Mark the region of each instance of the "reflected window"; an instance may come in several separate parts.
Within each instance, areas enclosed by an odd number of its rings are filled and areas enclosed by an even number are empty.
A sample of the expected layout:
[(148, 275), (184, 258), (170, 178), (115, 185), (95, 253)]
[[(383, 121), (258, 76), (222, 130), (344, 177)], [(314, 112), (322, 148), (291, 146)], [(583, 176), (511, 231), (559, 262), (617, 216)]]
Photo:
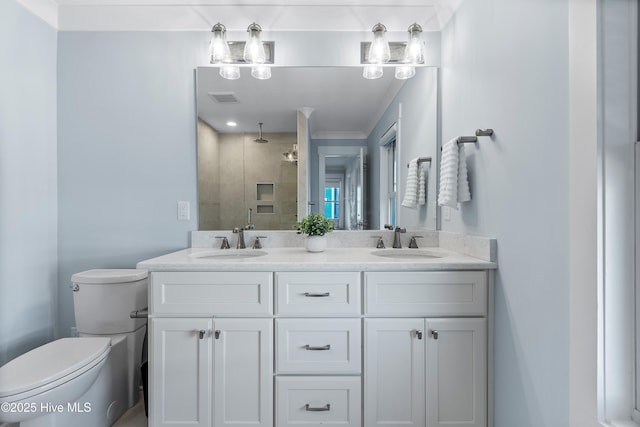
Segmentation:
[(325, 182), (324, 195), (324, 215), (328, 218), (334, 220), (336, 230), (342, 228), (342, 211), (341, 207), (342, 187), (343, 185), (342, 180), (328, 177)]

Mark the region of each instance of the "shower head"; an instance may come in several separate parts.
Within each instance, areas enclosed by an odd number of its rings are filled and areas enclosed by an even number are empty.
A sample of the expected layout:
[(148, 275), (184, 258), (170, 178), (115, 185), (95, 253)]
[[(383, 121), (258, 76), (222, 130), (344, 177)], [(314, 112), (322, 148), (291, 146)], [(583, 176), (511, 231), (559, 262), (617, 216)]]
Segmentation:
[(254, 142), (259, 143), (266, 143), (269, 141), (265, 139), (264, 139), (262, 135), (262, 127), (263, 123), (261, 121), (259, 124), (259, 136), (258, 138), (254, 140)]

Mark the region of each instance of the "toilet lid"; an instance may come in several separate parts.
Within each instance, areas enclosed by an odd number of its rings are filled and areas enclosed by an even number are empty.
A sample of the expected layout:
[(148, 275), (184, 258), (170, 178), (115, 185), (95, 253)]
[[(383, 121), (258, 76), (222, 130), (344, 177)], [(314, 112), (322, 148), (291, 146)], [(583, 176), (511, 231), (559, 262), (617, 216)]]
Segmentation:
[(125, 283), (133, 282), (145, 279), (148, 275), (148, 271), (139, 269), (94, 269), (78, 273), (73, 274), (71, 278), (72, 283), (91, 284)]
[(63, 338), (34, 349), (12, 360), (0, 368), (0, 397), (5, 397), (43, 386), (76, 371), (89, 364), (110, 349), (111, 342), (110, 338), (102, 337), (83, 337), (79, 338)]

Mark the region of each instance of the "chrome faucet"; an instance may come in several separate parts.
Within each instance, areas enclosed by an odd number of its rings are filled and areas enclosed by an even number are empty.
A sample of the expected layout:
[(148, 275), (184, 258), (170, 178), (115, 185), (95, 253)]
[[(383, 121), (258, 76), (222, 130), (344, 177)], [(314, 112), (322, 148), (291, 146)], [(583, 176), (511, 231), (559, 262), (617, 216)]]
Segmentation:
[(236, 227), (235, 229), (234, 227), (233, 233), (237, 233), (238, 234), (238, 238), (236, 248), (239, 249), (246, 249), (246, 246), (244, 238), (244, 230), (245, 229)]
[(402, 248), (400, 233), (406, 233), (406, 228), (402, 228), (398, 226), (395, 229), (394, 234), (394, 238), (392, 247), (395, 248)]

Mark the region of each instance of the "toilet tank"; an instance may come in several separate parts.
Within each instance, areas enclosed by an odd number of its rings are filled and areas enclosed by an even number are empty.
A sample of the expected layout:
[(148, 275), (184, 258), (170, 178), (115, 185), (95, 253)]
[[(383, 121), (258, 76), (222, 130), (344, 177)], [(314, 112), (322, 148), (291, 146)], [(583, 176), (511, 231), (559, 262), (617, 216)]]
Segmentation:
[(118, 334), (132, 332), (146, 324), (146, 318), (131, 319), (130, 312), (146, 308), (148, 303), (148, 274), (147, 270), (129, 269), (95, 269), (74, 274), (71, 279), (73, 291), (76, 326), (78, 332), (88, 334)]

